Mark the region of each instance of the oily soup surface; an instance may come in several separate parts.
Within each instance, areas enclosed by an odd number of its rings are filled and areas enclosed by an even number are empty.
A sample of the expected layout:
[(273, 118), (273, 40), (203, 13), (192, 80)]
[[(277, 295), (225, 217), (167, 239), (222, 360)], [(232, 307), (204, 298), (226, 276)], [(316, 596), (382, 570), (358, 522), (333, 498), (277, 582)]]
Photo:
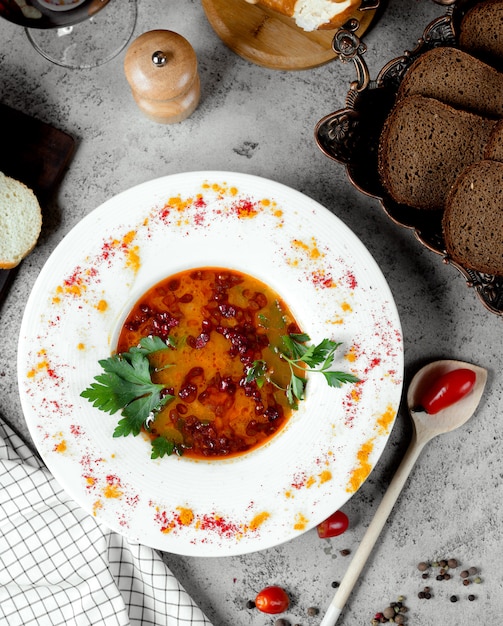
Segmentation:
[[(281, 336), (300, 331), (287, 306), (271, 288), (248, 274), (223, 268), (196, 268), (170, 276), (154, 286), (136, 303), (122, 327), (117, 346), (119, 354), (139, 344), (141, 337), (156, 336), (171, 344), (173, 349), (155, 353), (149, 357), (154, 370), (152, 382), (163, 384), (172, 398), (150, 421), (146, 430), (153, 439), (162, 436), (176, 444), (180, 453), (197, 458), (223, 457), (245, 452), (263, 444), (282, 427), (292, 412), (285, 393), (290, 377), (289, 365), (281, 360), (275, 348), (281, 348)], [(257, 361), (265, 362), (274, 384), (268, 381), (258, 384), (256, 380), (247, 381), (248, 369)]]

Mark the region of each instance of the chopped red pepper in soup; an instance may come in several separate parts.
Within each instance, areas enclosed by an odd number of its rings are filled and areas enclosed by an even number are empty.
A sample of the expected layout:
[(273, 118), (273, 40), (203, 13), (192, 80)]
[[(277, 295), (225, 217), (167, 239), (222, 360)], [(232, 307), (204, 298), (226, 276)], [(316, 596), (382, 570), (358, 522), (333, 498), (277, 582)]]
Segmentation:
[[(233, 270), (207, 267), (184, 271), (169, 277), (154, 286), (136, 303), (123, 325), (118, 341), (117, 352), (122, 353), (137, 345), (142, 337), (157, 336), (175, 347), (149, 355), (153, 368), (152, 381), (163, 385), (174, 398), (159, 411), (144, 429), (152, 439), (162, 436), (176, 444), (186, 456), (197, 458), (227, 457), (249, 451), (265, 443), (284, 426), (292, 412), (284, 391), (290, 379), (290, 368), (274, 349), (280, 346), (281, 336), (301, 332), (292, 314), (282, 299), (269, 287), (252, 276)], [(248, 371), (257, 360), (267, 363), (268, 372), (274, 376), (274, 384), (267, 378), (247, 379)]]

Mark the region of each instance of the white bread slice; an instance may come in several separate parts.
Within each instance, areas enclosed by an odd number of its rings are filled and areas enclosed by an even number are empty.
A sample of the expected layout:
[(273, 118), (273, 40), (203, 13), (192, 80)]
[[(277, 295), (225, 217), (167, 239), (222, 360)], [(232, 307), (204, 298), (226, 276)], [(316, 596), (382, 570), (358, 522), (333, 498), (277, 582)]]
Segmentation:
[(360, 6), (362, 0), (246, 0), (252, 4), (258, 4), (293, 18), (297, 26), (307, 32), (318, 30), (336, 29), (342, 26), (357, 10)]
[(5, 175), (0, 171), (0, 269), (11, 269), (18, 265), (34, 248), (40, 235), (42, 223), (42, 215), (39, 203), (33, 191), (21, 182)]

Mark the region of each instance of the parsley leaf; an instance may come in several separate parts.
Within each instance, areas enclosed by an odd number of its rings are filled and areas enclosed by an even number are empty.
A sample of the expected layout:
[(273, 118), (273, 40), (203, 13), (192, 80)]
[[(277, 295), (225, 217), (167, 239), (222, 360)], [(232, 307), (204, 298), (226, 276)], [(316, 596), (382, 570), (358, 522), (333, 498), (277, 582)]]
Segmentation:
[(182, 451), (177, 444), (173, 441), (163, 436), (159, 436), (152, 440), (152, 448), (151, 459), (155, 459), (164, 457), (165, 455), (170, 456), (175, 452), (181, 455)]
[(164, 392), (164, 385), (153, 383), (151, 377), (151, 367), (148, 355), (163, 350), (167, 350), (171, 347), (158, 337), (147, 337), (141, 339), (139, 347), (133, 347), (127, 352), (114, 355), (98, 362), (105, 372), (96, 376), (93, 383), (85, 390), (80, 395), (92, 402), (94, 407), (111, 414), (121, 411), (123, 417), (119, 422), (113, 434), (114, 438), (131, 434), (138, 435), (142, 426), (153, 412), (157, 411), (174, 397)]
[(132, 347), (129, 352), (133, 353), (137, 351), (141, 352), (143, 354), (151, 354), (155, 352), (167, 350), (170, 347), (175, 347), (174, 339), (170, 336), (168, 338), (166, 343), (158, 336), (149, 336), (141, 339), (139, 347)]
[(255, 360), (249, 368), (248, 368), (246, 377), (244, 382), (248, 383), (254, 380), (256, 383), (259, 389), (263, 386), (266, 381), (267, 365), (264, 360)]
[[(310, 338), (306, 333), (292, 333), (281, 337), (283, 349), (275, 348), (280, 355), (288, 364), (290, 368), (291, 377), (285, 391), (288, 402), (292, 408), (298, 409), (298, 400), (303, 400), (307, 383), (306, 378), (296, 373), (296, 369), (305, 372), (317, 372), (323, 375), (329, 386), (338, 388), (347, 383), (356, 383), (360, 380), (352, 374), (339, 371), (334, 371), (330, 369), (334, 361), (335, 351), (342, 344), (325, 338), (318, 345), (308, 345)], [(263, 384), (264, 379), (274, 384), (267, 376), (267, 364), (263, 361), (255, 361), (248, 370), (246, 381), (256, 380), (257, 385)]]
[(329, 386), (339, 388), (345, 383), (356, 383), (360, 380), (355, 376), (351, 374), (338, 371), (327, 371), (319, 370), (324, 376)]

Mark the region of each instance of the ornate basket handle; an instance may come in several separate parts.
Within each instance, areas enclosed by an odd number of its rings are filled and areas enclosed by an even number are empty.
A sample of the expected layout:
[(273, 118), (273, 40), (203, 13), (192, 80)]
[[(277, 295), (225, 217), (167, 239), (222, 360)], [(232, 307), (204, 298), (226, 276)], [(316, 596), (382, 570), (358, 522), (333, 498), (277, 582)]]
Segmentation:
[[(351, 84), (351, 89), (358, 91), (364, 90), (368, 85), (370, 81), (370, 74), (366, 63), (363, 58), (363, 54), (365, 54), (367, 47), (360, 39), (356, 33), (359, 28), (361, 22), (356, 18), (350, 18), (336, 33), (332, 42), (332, 48), (339, 57), (342, 62), (354, 62), (357, 75), (357, 80)], [(377, 10), (380, 4), (380, 0), (362, 0), (359, 11), (373, 10)]]
[(365, 54), (367, 47), (355, 33), (359, 27), (359, 22), (356, 18), (352, 18), (342, 27), (336, 33), (332, 42), (332, 47), (334, 51), (339, 57), (342, 62), (353, 62), (355, 66), (357, 76), (357, 80), (351, 83), (351, 89), (358, 92), (364, 90), (368, 85), (370, 81), (370, 74), (366, 63), (363, 58), (363, 54)]

